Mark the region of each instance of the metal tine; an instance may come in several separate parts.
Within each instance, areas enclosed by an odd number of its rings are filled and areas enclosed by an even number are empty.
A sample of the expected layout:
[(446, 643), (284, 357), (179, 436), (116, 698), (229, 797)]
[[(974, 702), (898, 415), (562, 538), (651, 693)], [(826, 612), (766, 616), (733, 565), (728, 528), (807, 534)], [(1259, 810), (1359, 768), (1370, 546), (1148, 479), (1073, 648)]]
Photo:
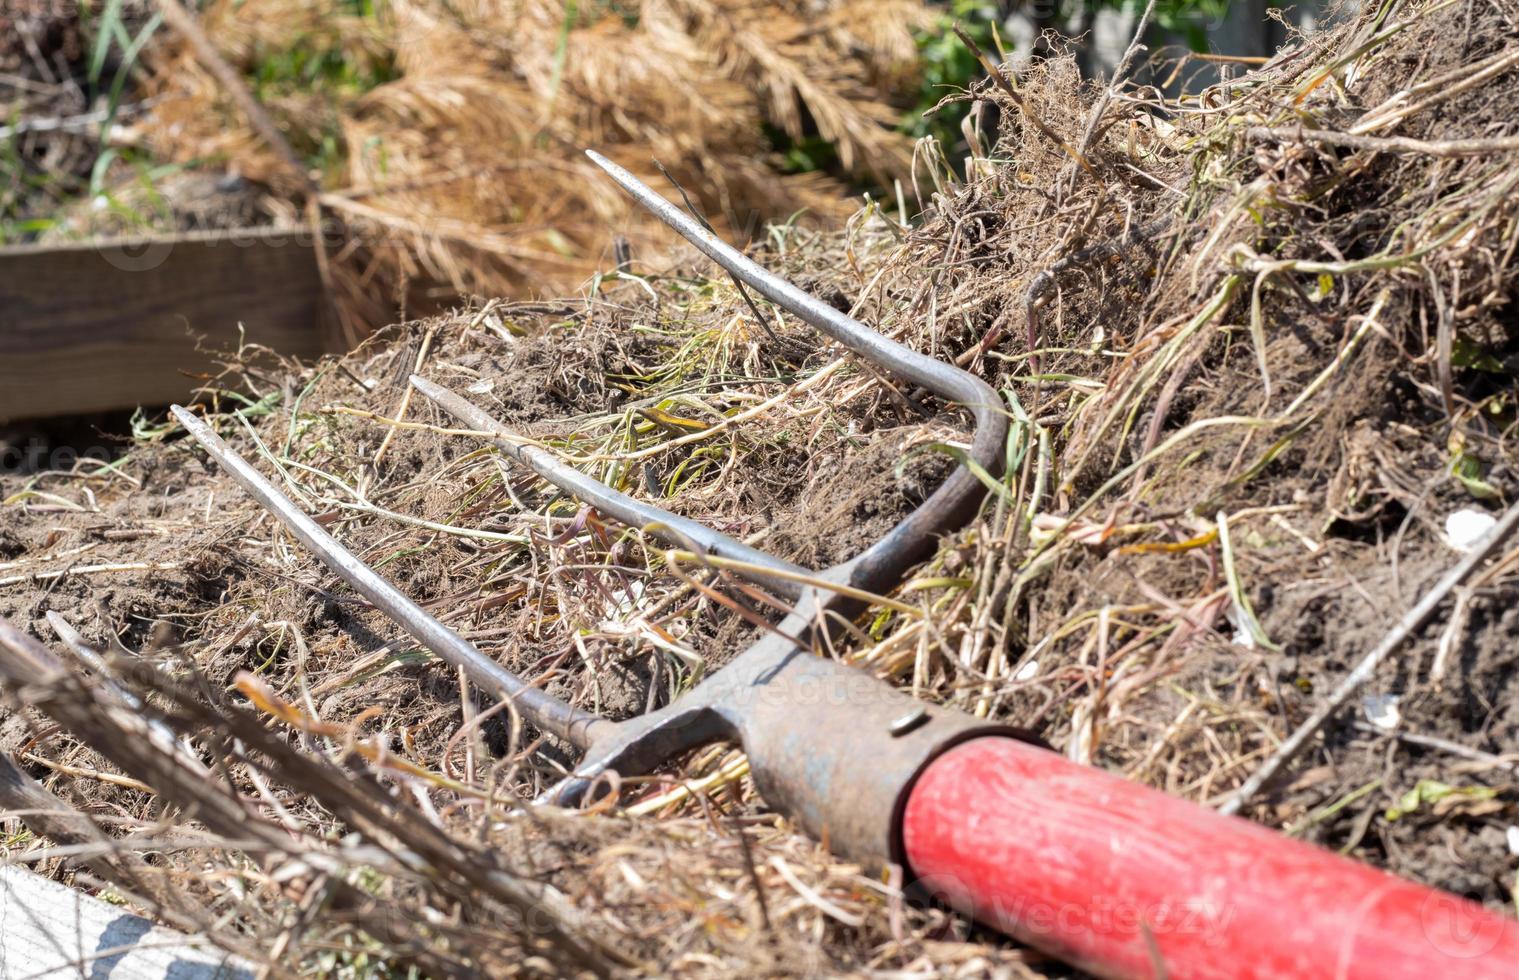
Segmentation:
[(506, 670), (420, 607), (345, 548), (255, 470), (201, 420), (181, 406), (171, 406), (172, 413), (218, 465), (285, 526), (332, 571), (445, 662), (463, 670), (469, 679), (491, 695), (510, 701), (523, 718), (540, 729), (563, 738), (580, 749), (585, 749), (610, 722), (547, 694)]
[[(637, 201), (737, 279), (784, 309), (873, 363), (944, 398), (962, 404), (972, 412), (976, 425), (969, 456), (983, 471), (994, 476), (1001, 473), (1008, 422), (1006, 412), (996, 392), (982, 380), (953, 365), (913, 350), (883, 335), (760, 266), (612, 161), (588, 148), (586, 155)], [(853, 585), (876, 590), (893, 585), (905, 567), (930, 552), (936, 535), (967, 520), (985, 492), (978, 477), (968, 466), (960, 466), (923, 504), (865, 552), (839, 568), (847, 569)]]
[[(726, 725), (703, 700), (680, 712), (673, 707), (621, 726), (554, 698), (505, 670), (415, 604), (342, 546), (231, 449), (205, 423), (178, 405), (171, 411), (209, 455), (336, 574), (445, 661), (460, 668), (482, 688), (511, 701), (528, 722), (585, 750), (604, 742), (603, 762), (635, 749), (652, 756), (637, 764), (646, 765), (684, 745), (720, 735)], [(891, 340), (770, 273), (716, 237), (621, 168), (590, 150), (587, 154), (636, 199), (736, 277), (782, 307), (874, 363), (949, 400), (959, 402), (971, 411), (977, 424), (969, 455), (986, 473), (999, 473), (1008, 422), (997, 394), (986, 383), (964, 371)], [(512, 456), (545, 479), (620, 520), (697, 551), (792, 575), (807, 571), (670, 512), (630, 499), (554, 458), (551, 453), (523, 445), (493, 419), (448, 390), (415, 376), (411, 383), (426, 396), (480, 431), (495, 433), (497, 442)], [(903, 568), (931, 548), (934, 536), (966, 519), (984, 490), (972, 468), (962, 465), (928, 500), (859, 557), (816, 574), (868, 589), (893, 585)], [(748, 570), (745, 575), (800, 603), (792, 617), (813, 615), (800, 609), (818, 600), (812, 587)], [(769, 650), (763, 642), (743, 656), (768, 662), (777, 651), (789, 663), (790, 647)]]
[[(521, 439), (484, 411), (451, 390), (419, 376), (411, 376), (413, 388), (476, 431), (495, 433), (494, 445), (547, 481), (617, 520), (634, 527), (642, 528), (663, 541), (702, 554), (708, 554), (795, 575), (810, 576), (810, 571), (745, 544), (704, 525), (620, 493), (552, 456), (550, 452), (520, 443)], [(796, 581), (765, 575), (761, 572), (735, 569), (734, 574), (756, 581), (786, 598), (799, 599), (802, 589)]]

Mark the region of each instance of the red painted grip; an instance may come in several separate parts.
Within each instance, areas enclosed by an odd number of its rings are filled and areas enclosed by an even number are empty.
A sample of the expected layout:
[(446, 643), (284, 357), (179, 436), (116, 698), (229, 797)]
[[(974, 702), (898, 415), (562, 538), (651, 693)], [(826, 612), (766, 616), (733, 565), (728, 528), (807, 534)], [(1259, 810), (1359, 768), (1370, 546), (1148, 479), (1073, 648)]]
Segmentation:
[(1103, 976), (1193, 978), (1457, 978), (1519, 980), (1519, 922), (1448, 894), (1423, 887), (1241, 820), (1230, 818), (1012, 739), (984, 737), (956, 746), (931, 763), (910, 791), (903, 824), (905, 857), (925, 889), (947, 903), (1039, 949)]

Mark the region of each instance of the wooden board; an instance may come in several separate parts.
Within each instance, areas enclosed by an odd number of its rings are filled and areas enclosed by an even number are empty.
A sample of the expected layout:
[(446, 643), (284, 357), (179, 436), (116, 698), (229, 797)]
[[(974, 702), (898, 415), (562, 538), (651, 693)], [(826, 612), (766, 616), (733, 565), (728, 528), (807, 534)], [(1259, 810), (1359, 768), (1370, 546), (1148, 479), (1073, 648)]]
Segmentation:
[(161, 405), (187, 396), (214, 361), (204, 350), (233, 350), (239, 345), (239, 323), (248, 342), (263, 344), (284, 354), (311, 358), (334, 348), (310, 238), (299, 230), (263, 228), (61, 246), (0, 248), (0, 421)]
[(147, 919), (16, 866), (0, 866), (0, 980), (107, 977), (117, 980), (253, 980), (256, 972), (251, 965), (233, 958), (203, 940), (157, 926)]

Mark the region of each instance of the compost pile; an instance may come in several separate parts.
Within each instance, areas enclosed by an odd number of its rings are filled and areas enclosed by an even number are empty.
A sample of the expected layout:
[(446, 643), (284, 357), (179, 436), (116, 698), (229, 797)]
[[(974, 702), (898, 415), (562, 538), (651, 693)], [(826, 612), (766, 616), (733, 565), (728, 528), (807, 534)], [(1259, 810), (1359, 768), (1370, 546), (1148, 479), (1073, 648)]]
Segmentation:
[[(912, 230), (873, 205), (832, 234), (778, 227), (756, 249), (760, 261), (887, 333), (981, 373), (1005, 395), (1013, 427), (1007, 468), (975, 521), (908, 576), (893, 608), (872, 609), (838, 654), (927, 698), (1034, 729), (1064, 754), (1206, 804), (1234, 790), (1459, 555), (1446, 518), (1480, 522), (1514, 497), (1519, 219), (1519, 31), (1498, 5), (1388, 4), (1183, 103), (1146, 88), (1086, 86), (1063, 57), (977, 87), (1002, 122), (958, 172), (924, 146), (915, 173), (925, 218)], [(5, 482), (0, 613), (68, 656), (47, 613), (65, 618), (216, 776), (209, 780), (143, 735), (138, 714), (101, 707), (116, 696), (99, 672), (19, 686), (14, 662), (3, 748), (100, 828), (60, 870), (85, 888), (107, 888), (251, 957), (356, 973), (383, 965), (438, 973), (591, 970), (688, 974), (824, 971), (1049, 975), (1064, 968), (901, 895), (898, 883), (840, 863), (764, 808), (731, 746), (697, 751), (584, 813), (519, 807), (562, 774), (571, 757), (479, 698), (324, 571), (170, 424), (145, 422), (122, 460)], [(358, 554), (503, 665), (612, 718), (658, 706), (718, 668), (753, 635), (730, 582), (559, 496), (405, 392), (412, 370), (450, 386), (602, 480), (815, 568), (850, 555), (907, 512), (949, 471), (966, 431), (958, 410), (886, 381), (767, 307), (757, 311), (705, 264), (643, 255), (563, 303), (482, 302), (449, 316), (395, 327), (344, 359), (272, 372), (231, 363), (204, 401), (215, 428)], [(1513, 903), (1519, 861), (1505, 843), (1519, 817), (1519, 552), (1512, 543), (1407, 643), (1313, 745), (1245, 808), (1255, 820), (1499, 909)], [(12, 855), (38, 845), (15, 824)]]

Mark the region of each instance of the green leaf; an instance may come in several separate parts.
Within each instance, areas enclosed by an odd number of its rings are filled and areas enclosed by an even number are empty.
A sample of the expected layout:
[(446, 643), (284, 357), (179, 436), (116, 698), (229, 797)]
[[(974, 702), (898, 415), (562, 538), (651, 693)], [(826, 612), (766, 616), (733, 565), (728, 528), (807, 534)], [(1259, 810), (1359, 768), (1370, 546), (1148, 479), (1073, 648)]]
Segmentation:
[(102, 125), (102, 134), (108, 132), (116, 114), (124, 87), (142, 49), (148, 42), (162, 21), (162, 13), (155, 13), (144, 26), (135, 38), (127, 38), (124, 28), (120, 28), (120, 36), (118, 42), (123, 50), (121, 63), (113, 79), (108, 103), (110, 110), (108, 118)]
[(1216, 518), (1219, 540), (1221, 561), (1228, 587), (1237, 615), (1257, 646), (1273, 651), (1280, 651), (1281, 647), (1272, 640), (1256, 616), (1236, 567), (1226, 512), (1219, 511)]
[(913, 458), (926, 452), (938, 452), (949, 456), (968, 470), (991, 491), (1003, 497), (1010, 502), (1016, 502), (1009, 488), (995, 478), (962, 447), (942, 442), (934, 442), (914, 449), (898, 461), (894, 469), (895, 476), (901, 480), (906, 466)]
[(1467, 368), (1493, 373), (1503, 373), (1505, 369), (1501, 361), (1480, 346), (1461, 336), (1455, 336), (1452, 343), (1451, 362), (1454, 367)]
[(107, 148), (97, 158), (92, 167), (89, 192), (91, 199), (103, 194), (107, 175), (110, 165), (119, 155), (115, 148)]
[(572, 257), (577, 254), (574, 245), (561, 233), (555, 229), (549, 227), (544, 234), (545, 240), (549, 247), (562, 256)]
[(100, 79), (113, 37), (120, 24), (122, 0), (109, 0), (96, 26), (97, 31), (88, 69), (88, 79), (92, 84), (97, 83)]
[(1486, 468), (1481, 459), (1467, 452), (1462, 452), (1451, 462), (1450, 472), (1464, 487), (1473, 496), (1481, 500), (1498, 500), (1501, 495), (1498, 489), (1485, 479)]
[(1384, 814), (1386, 820), (1395, 821), (1428, 805), (1433, 805), (1448, 799), (1478, 801), (1490, 800), (1497, 796), (1498, 791), (1490, 787), (1477, 786), (1457, 787), (1434, 780), (1425, 779), (1418, 782), (1415, 787), (1400, 797), (1396, 805), (1387, 809)]

